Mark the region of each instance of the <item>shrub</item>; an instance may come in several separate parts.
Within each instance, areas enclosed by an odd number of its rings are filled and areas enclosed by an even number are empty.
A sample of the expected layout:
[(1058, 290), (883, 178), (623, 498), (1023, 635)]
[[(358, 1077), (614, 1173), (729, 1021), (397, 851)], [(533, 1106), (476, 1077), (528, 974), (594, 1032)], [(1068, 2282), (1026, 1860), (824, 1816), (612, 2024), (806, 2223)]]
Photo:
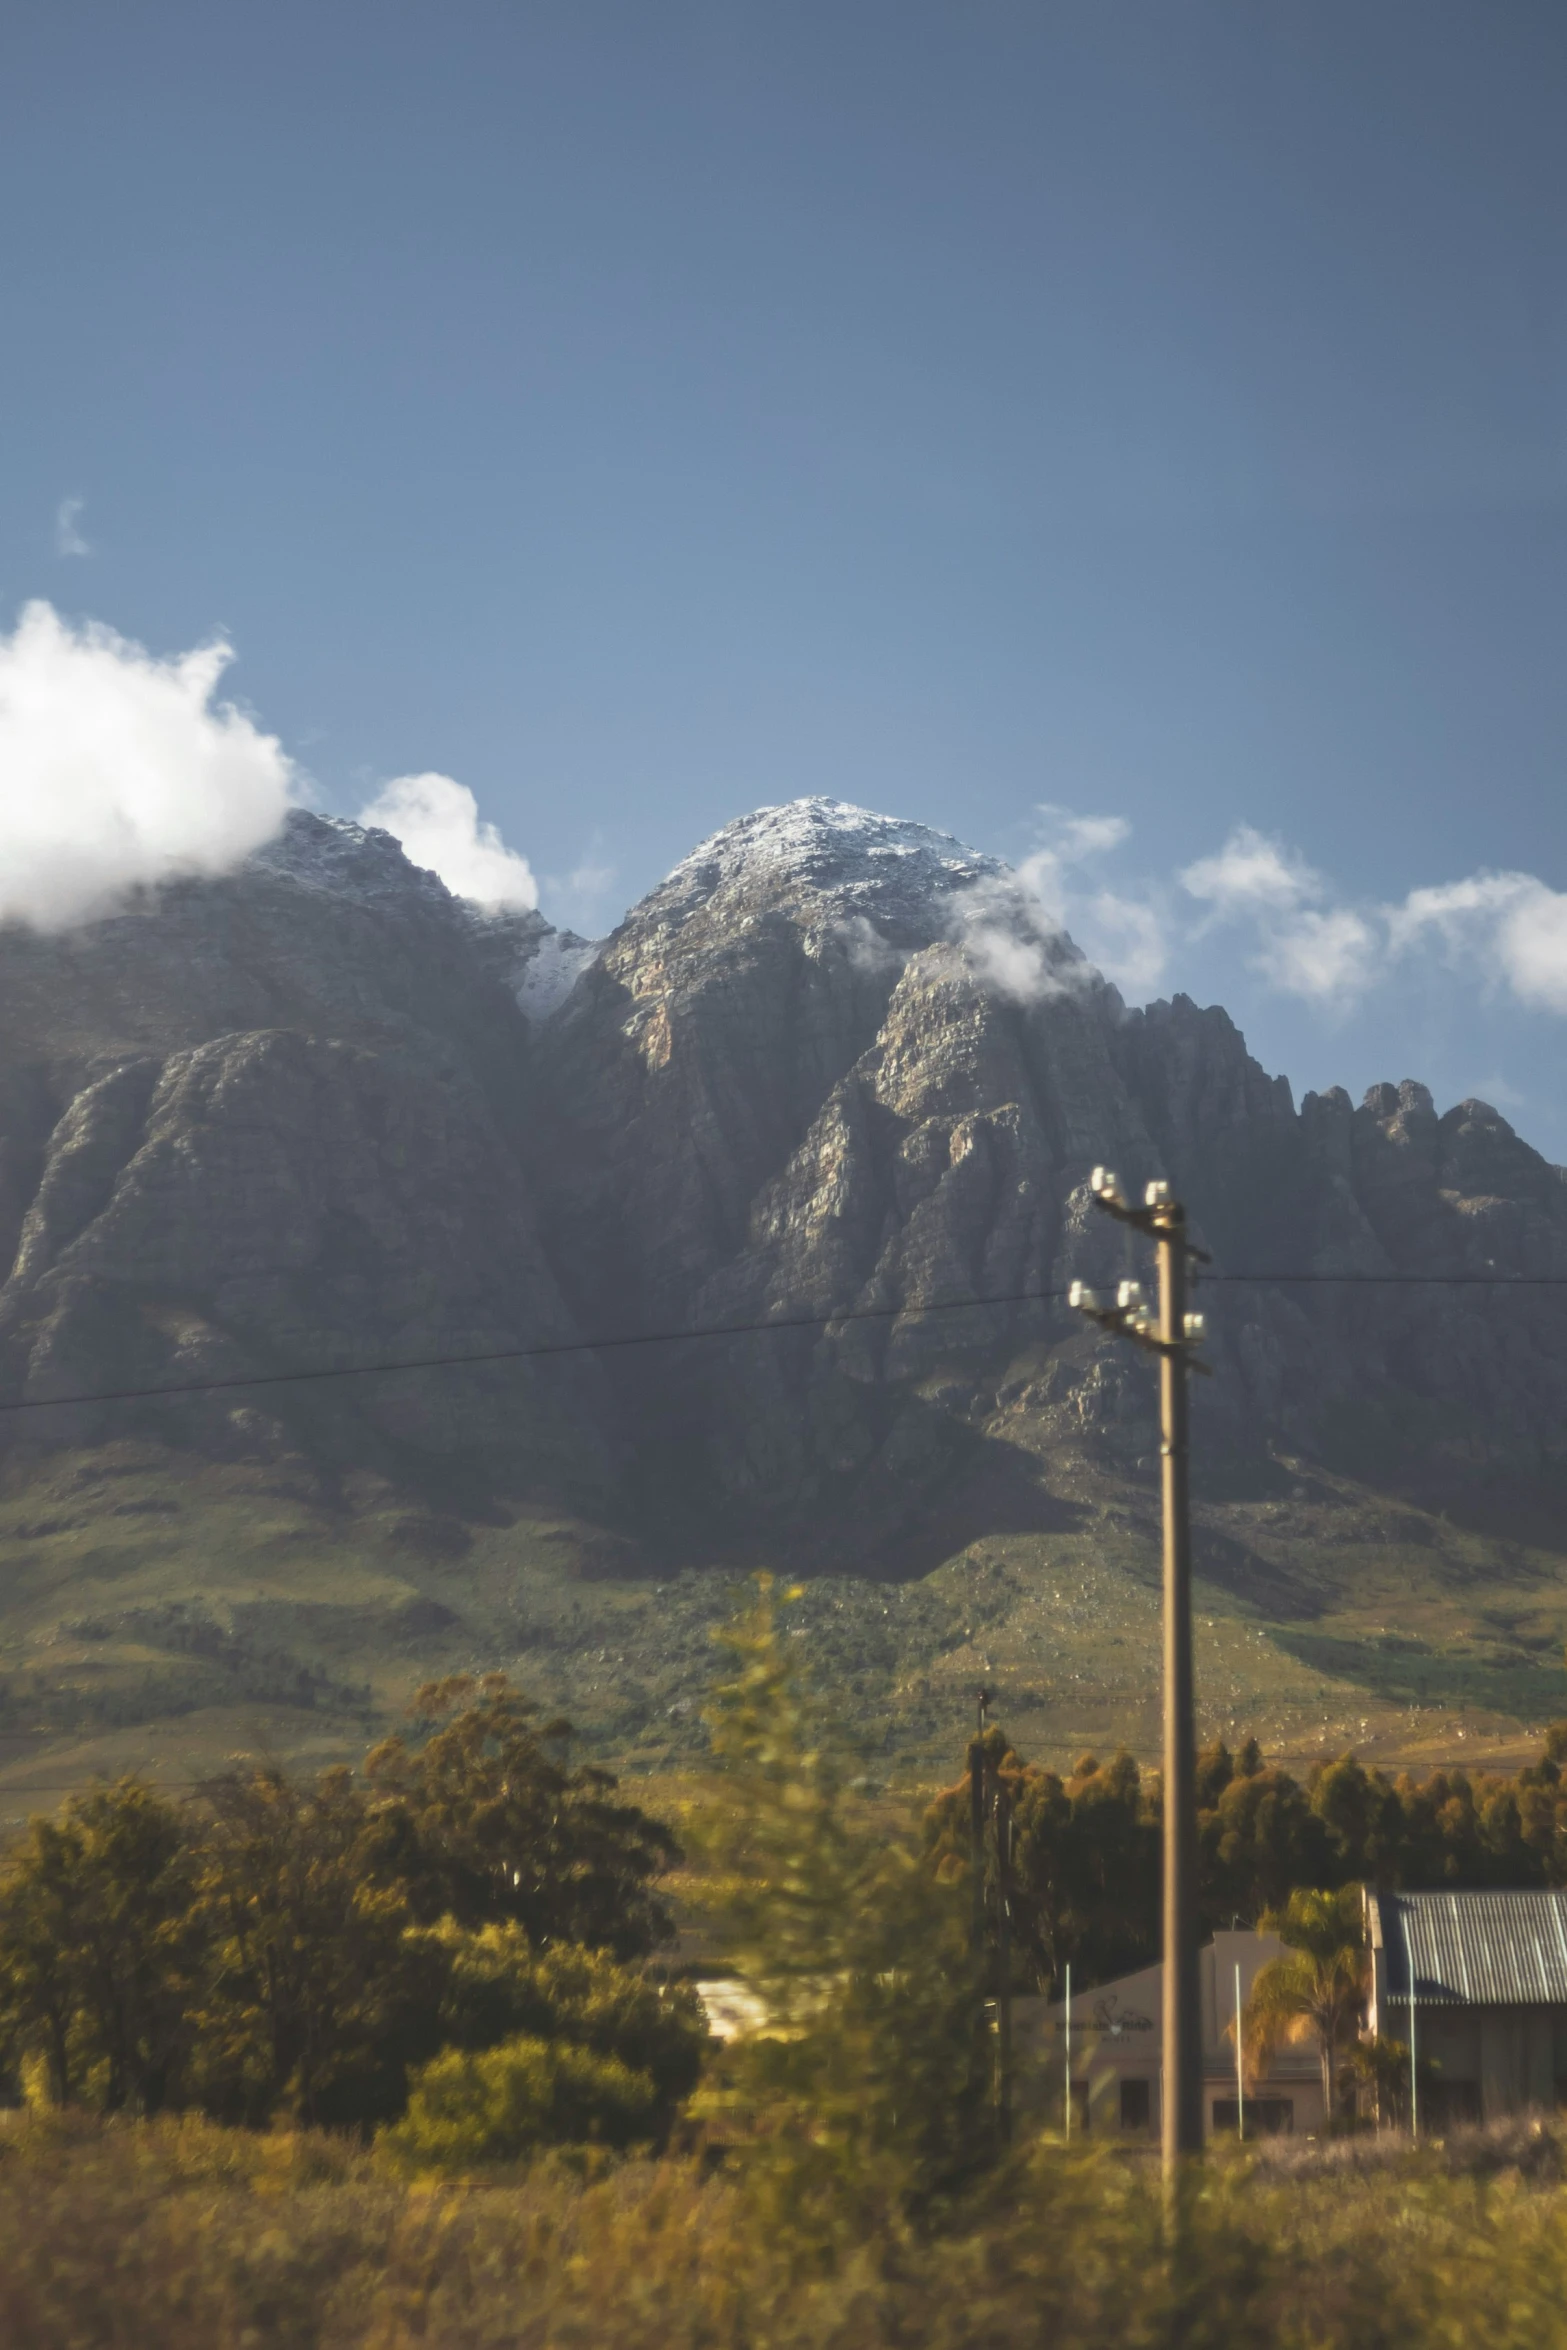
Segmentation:
[(406, 2116), (382, 2135), (385, 2148), (405, 2167), (452, 2171), (516, 2161), (543, 2148), (596, 2146), (621, 2151), (654, 2138), (662, 2120), (662, 2101), (653, 2078), (609, 2056), (568, 2044), (519, 2035), (483, 2052), (448, 2049), (414, 2074)]
[(689, 1986), (665, 1986), (602, 1952), (567, 1943), (536, 1951), (520, 1925), (495, 1925), (469, 1934), (449, 1920), (408, 1940), (428, 1957), (427, 1974), (442, 1973), (445, 1985), (436, 2024), (441, 2044), (475, 2052), (519, 2036), (562, 2042), (615, 2059), (633, 2072), (650, 2076), (658, 2093), (656, 2140), (661, 2143), (678, 2107), (696, 2085), (708, 2036), (701, 2004)]

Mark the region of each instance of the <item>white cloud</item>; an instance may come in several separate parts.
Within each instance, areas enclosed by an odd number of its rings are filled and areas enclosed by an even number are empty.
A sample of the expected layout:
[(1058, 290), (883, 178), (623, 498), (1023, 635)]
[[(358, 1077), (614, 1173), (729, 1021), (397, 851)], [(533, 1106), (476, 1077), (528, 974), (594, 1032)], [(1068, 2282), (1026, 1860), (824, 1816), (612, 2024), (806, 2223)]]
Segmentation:
[(999, 886), (980, 885), (964, 894), (968, 902), (960, 915), (958, 934), (973, 973), (981, 984), (1020, 1003), (1038, 1002), (1065, 992), (1085, 975), (1070, 959), (1061, 931), (1041, 927), (1027, 901)]
[(1128, 996), (1144, 1000), (1154, 994), (1167, 968), (1169, 953), (1166, 921), (1161, 909), (1149, 902), (1102, 890), (1089, 899), (1077, 918), (1076, 929), (1092, 961)]
[(1567, 898), (1530, 873), (1480, 871), (1453, 882), (1414, 889), (1399, 903), (1357, 906), (1340, 901), (1329, 883), (1292, 848), (1247, 826), (1236, 827), (1219, 852), (1188, 867), (1179, 876), (1182, 889), (1208, 910), (1190, 937), (1199, 939), (1220, 923), (1249, 924), (1257, 935), (1252, 967), (1277, 987), (1326, 1008), (1343, 1009), (1402, 964), (1435, 947), (1450, 968), (1472, 970), (1492, 986), (1506, 987), (1523, 1004), (1567, 1014)]
[(1440, 934), (1450, 962), (1475, 961), (1493, 981), (1500, 980), (1525, 1004), (1567, 1014), (1567, 894), (1556, 892), (1535, 876), (1516, 872), (1480, 872), (1458, 882), (1411, 891), (1401, 906), (1387, 910), (1391, 949), (1407, 955), (1432, 932)]
[[(1132, 827), (1120, 816), (1084, 816), (1047, 802), (1038, 808), (1046, 837), (1006, 881), (982, 882), (961, 893), (954, 907), (955, 931), (980, 982), (1018, 1001), (1033, 1002), (1083, 986), (1091, 967), (1136, 997), (1153, 993), (1168, 960), (1164, 915), (1153, 892), (1132, 898), (1105, 888), (1082, 888), (1077, 869), (1123, 845)], [(1069, 940), (1083, 948), (1087, 964), (1072, 955)]]
[(61, 557), (87, 557), (94, 551), (78, 526), (78, 519), (84, 509), (85, 501), (81, 496), (69, 496), (62, 500), (56, 512), (55, 525), (55, 539), (56, 553)]
[(1377, 974), (1383, 942), (1371, 923), (1353, 909), (1339, 908), (1327, 910), (1303, 909), (1291, 920), (1272, 929), (1255, 960), (1255, 967), (1281, 989), (1325, 1006), (1339, 1006), (1362, 993)]
[(1179, 874), (1180, 885), (1191, 897), (1211, 905), (1222, 918), (1265, 908), (1290, 908), (1318, 898), (1322, 891), (1322, 880), (1296, 852), (1245, 824), (1234, 828), (1219, 853), (1195, 862)]
[(44, 601), (27, 604), (12, 636), (0, 638), (0, 917), (56, 929), (103, 914), (134, 889), (182, 875), (227, 871), (275, 831), (297, 791), (296, 771), (278, 743), (231, 706), (211, 699), (232, 651), (222, 641), (162, 660), (97, 623), (71, 626)]
[(505, 846), (495, 825), (479, 818), (475, 796), (469, 788), (444, 775), (430, 772), (393, 779), (360, 811), (359, 822), (386, 830), (399, 840), (412, 863), (435, 872), (453, 893), (491, 911), (535, 908), (539, 899), (536, 881), (526, 858)]
[(1036, 811), (1053, 831), (1055, 854), (1064, 862), (1072, 862), (1119, 847), (1131, 836), (1130, 822), (1119, 816), (1082, 816), (1053, 803), (1040, 803)]
[(1503, 918), (1498, 931), (1497, 950), (1509, 982), (1522, 1001), (1560, 1013), (1567, 1013), (1567, 894), (1557, 893), (1537, 881)]
[(1510, 909), (1521, 895), (1543, 887), (1530, 876), (1482, 872), (1453, 883), (1411, 890), (1401, 905), (1386, 909), (1390, 948), (1399, 954), (1421, 944), (1430, 932), (1438, 932), (1449, 949), (1457, 954), (1478, 947), (1494, 929), (1498, 916)]
[(1128, 890), (1094, 886), (1083, 868), (1123, 846), (1131, 829), (1120, 816), (1086, 816), (1046, 804), (1043, 841), (1005, 881), (980, 884), (957, 900), (954, 929), (981, 981), (1021, 1001), (1036, 1000), (1082, 984), (1086, 972), (1061, 949), (1064, 932), (1133, 1000), (1145, 1000), (1161, 985), (1174, 955), (1227, 928), (1241, 931), (1249, 967), (1270, 985), (1327, 1013), (1340, 1014), (1388, 978), (1399, 961), (1436, 946), (1451, 967), (1468, 967), (1528, 1005), (1567, 1014), (1567, 899), (1530, 874), (1481, 872), (1450, 884), (1413, 890), (1400, 904), (1352, 903), (1290, 843), (1246, 823), (1233, 827), (1218, 849), (1186, 866), (1177, 876), (1177, 895), (1149, 880)]

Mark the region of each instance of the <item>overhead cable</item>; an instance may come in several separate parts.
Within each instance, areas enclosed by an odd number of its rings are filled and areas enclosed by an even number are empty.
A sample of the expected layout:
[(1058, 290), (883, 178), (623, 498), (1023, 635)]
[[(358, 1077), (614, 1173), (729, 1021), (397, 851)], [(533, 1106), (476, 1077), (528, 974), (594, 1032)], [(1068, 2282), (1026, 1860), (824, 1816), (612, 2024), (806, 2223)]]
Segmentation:
[[(898, 1305), (840, 1308), (823, 1313), (558, 1341), (461, 1353), (402, 1357), (367, 1363), (331, 1365), (0, 1401), (0, 1414), (145, 1400), (170, 1399), (239, 1390), (490, 1365), (791, 1331), (833, 1329), (844, 1325), (1066, 1300), (1067, 1290), (1052, 1288)], [(1200, 1277), (1205, 1284), (1266, 1285), (1567, 1288), (1567, 1275), (1205, 1272)]]

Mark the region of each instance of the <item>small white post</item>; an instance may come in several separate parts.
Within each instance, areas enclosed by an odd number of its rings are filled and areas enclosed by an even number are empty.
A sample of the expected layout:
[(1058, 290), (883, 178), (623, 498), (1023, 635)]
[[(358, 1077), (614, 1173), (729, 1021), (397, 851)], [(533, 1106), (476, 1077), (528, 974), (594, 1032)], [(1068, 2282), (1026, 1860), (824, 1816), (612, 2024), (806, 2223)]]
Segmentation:
[(1405, 1944), (1408, 1975), (1411, 2113), (1411, 2131), (1412, 2141), (1418, 2140), (1418, 2101), (1415, 1973), (1407, 1914), (1401, 1920)]
[(1070, 2142), (1072, 2131), (1072, 2059), (1071, 2036), (1071, 1964), (1067, 1962), (1065, 1972), (1065, 2136)]
[(1242, 2045), (1242, 2002), (1241, 1967), (1237, 1960), (1234, 1970), (1236, 2067), (1238, 2139), (1244, 2142), (1244, 2071)]

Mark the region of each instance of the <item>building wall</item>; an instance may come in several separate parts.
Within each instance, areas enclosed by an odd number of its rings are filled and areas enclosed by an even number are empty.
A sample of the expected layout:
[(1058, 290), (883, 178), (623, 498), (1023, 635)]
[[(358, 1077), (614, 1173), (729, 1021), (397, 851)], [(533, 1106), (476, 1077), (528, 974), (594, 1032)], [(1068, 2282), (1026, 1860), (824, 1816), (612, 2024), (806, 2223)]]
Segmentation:
[[(1073, 1995), (1071, 2031), (1073, 2128), (1094, 2138), (1157, 2139), (1160, 2127), (1162, 1966), (1156, 1964), (1105, 1986)], [(1258, 1970), (1286, 1948), (1275, 1936), (1236, 1931), (1218, 1934), (1200, 1955), (1205, 2130), (1216, 2136), (1234, 2129), (1237, 2094), (1233, 2027), (1236, 1967), (1240, 1969), (1242, 2002), (1248, 1998)], [(1059, 2127), (1065, 2120), (1065, 2004), (1023, 1999), (1013, 2006), (1017, 2110)], [(1270, 2120), (1299, 2134), (1316, 2134), (1323, 2121), (1319, 2067), (1311, 2050), (1279, 2050), (1265, 2078), (1244, 2085), (1247, 2135)]]
[[(1433, 2006), (1416, 2011), (1416, 2042), (1419, 2059), (1434, 2066), (1437, 2077), (1423, 2088), (1427, 2117), (1433, 2126), (1494, 2119), (1533, 2109), (1550, 2110), (1559, 2102), (1558, 2080), (1567, 2088), (1567, 2076), (1558, 2070), (1559, 2051), (1567, 2055), (1567, 2013), (1543, 2007), (1443, 2008)], [(1407, 2021), (1399, 2014), (1400, 2038), (1407, 2038)]]
[[(1433, 2129), (1491, 2120), (1531, 2110), (1550, 2111), (1567, 2103), (1567, 2009), (1538, 2006), (1443, 2006), (1433, 2004), (1416, 2009), (1416, 2046), (1422, 2073), (1422, 2120)], [(1408, 2045), (1408, 2009), (1383, 2005), (1379, 2018), (1384, 2035)]]

